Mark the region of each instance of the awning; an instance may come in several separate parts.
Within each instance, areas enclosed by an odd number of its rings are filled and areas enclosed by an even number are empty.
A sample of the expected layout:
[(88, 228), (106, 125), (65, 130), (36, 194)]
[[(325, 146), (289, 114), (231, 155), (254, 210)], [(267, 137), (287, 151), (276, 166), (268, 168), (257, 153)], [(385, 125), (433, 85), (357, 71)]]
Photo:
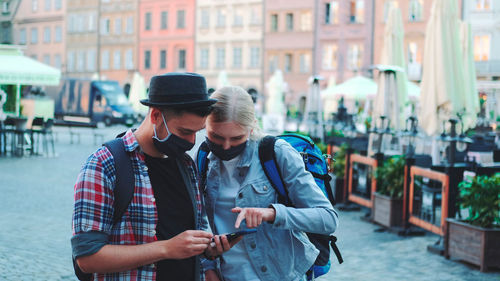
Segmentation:
[(6, 46), (0, 46), (0, 84), (25, 85), (58, 85), (60, 80), (61, 74), (60, 70), (22, 55), (22, 53), (19, 49), (11, 48), (2, 48)]

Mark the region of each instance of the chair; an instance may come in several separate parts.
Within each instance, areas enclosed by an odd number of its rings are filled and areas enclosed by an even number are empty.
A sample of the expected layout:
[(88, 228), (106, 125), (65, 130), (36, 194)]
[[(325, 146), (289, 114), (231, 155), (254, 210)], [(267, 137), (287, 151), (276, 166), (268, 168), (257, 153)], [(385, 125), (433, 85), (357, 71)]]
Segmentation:
[(44, 119), (41, 117), (35, 117), (32, 122), (31, 129), (30, 128), (31, 144), (31, 154), (38, 154), (39, 152), (40, 136), (43, 136), (44, 132), (43, 130), (44, 128)]
[(10, 138), (10, 144), (11, 150), (10, 148), (11, 155), (20, 156), (24, 156), (25, 140), (25, 133), (27, 132), (25, 128), (26, 120), (25, 118), (17, 118), (7, 117), (4, 123), (4, 129), (3, 129), (5, 136), (5, 141), (7, 144), (7, 138)]
[(54, 141), (54, 133), (52, 129), (54, 124), (54, 120), (53, 119), (49, 119), (43, 123), (43, 129), (42, 127), (41, 133), (43, 137), (43, 146), (44, 154), (48, 156), (49, 154), (49, 142), (50, 142), (52, 149), (52, 156), (56, 156)]

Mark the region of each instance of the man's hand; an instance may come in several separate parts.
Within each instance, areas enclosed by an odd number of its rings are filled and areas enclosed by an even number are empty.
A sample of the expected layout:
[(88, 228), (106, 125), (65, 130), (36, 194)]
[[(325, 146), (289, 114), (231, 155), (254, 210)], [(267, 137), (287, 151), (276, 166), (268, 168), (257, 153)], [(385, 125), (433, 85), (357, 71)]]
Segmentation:
[(243, 208), (237, 207), (230, 210), (234, 213), (239, 213), (234, 226), (238, 229), (243, 219), (247, 220), (246, 221), (247, 228), (255, 228), (259, 226), (263, 222), (261, 221), (266, 221), (271, 223), (275, 221), (276, 212), (274, 208)]
[(205, 272), (205, 280), (208, 281), (220, 281), (220, 280), (214, 270), (208, 270), (206, 271)]
[(166, 250), (166, 259), (183, 259), (198, 255), (204, 252), (207, 248), (213, 235), (207, 232), (199, 230), (187, 230), (170, 239), (166, 241), (167, 245)]

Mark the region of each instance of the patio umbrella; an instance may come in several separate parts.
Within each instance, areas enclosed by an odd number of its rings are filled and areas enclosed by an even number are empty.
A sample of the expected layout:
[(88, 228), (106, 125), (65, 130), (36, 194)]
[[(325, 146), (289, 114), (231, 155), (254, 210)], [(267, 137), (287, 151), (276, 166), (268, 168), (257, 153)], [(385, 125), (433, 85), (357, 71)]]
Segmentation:
[(463, 111), (465, 106), (466, 87), (464, 81), (465, 75), (463, 59), (459, 36), (459, 22), (457, 10), (457, 2), (454, 0), (435, 0), (432, 5), (430, 18), (426, 30), (423, 67), (423, 74), (421, 86), (419, 122), (426, 133), (430, 135), (438, 133), (441, 122)]
[(334, 87), (331, 91), (331, 95), (335, 95), (339, 97), (343, 96), (345, 99), (358, 100), (365, 100), (370, 96), (374, 96), (377, 91), (377, 84), (371, 79), (360, 76), (356, 76)]
[(465, 22), (461, 22), (460, 36), (464, 63), (465, 77), (464, 81), (465, 85), (465, 109), (464, 114), (462, 119), (465, 127), (467, 128), (471, 128), (475, 126), (477, 118), (477, 114), (480, 110), (479, 100), (477, 88), (476, 83), (476, 74), (473, 51), (472, 36), (471, 31), (470, 24)]
[(283, 96), (287, 86), (282, 73), (281, 70), (276, 70), (267, 83), (268, 95), (266, 103), (266, 114), (275, 114), (284, 115), (286, 112)]
[(229, 86), (230, 85), (230, 81), (229, 83), (227, 72), (223, 70), (224, 71), (220, 71), (217, 80), (217, 89), (221, 88), (225, 86)]
[(144, 116), (147, 114), (148, 108), (148, 107), (140, 103), (140, 100), (145, 99), (147, 98), (145, 82), (143, 77), (141, 76), (139, 72), (134, 72), (133, 77), (129, 94), (129, 102), (134, 110), (135, 111), (140, 114)]
[(404, 109), (408, 101), (408, 80), (404, 69), (406, 68), (403, 41), (404, 33), (401, 12), (397, 5), (393, 4), (390, 8), (387, 23), (385, 27), (384, 38), (384, 43), (381, 56), (381, 65), (376, 66), (380, 71), (377, 93), (374, 103), (373, 120), (377, 120), (379, 116), (384, 115), (388, 117), (394, 129), (398, 130), (404, 125), (405, 119)]
[(329, 119), (332, 113), (336, 112), (338, 106), (338, 102), (339, 98), (333, 93), (333, 89), (334, 89), (336, 84), (334, 76), (330, 76), (328, 82), (327, 87), (322, 91), (321, 92), (321, 98), (323, 102), (323, 111), (324, 117), (325, 119)]

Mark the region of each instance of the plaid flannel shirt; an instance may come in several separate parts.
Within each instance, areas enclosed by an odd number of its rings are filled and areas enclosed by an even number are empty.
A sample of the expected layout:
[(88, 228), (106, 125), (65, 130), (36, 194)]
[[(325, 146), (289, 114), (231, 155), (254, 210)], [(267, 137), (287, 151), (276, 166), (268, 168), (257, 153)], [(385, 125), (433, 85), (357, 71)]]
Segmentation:
[[(116, 245), (132, 245), (148, 243), (157, 241), (156, 228), (158, 218), (153, 191), (145, 162), (145, 158), (132, 131), (128, 130), (123, 137), (126, 151), (130, 153), (132, 161), (135, 179), (135, 188), (133, 198), (122, 218), (118, 223), (112, 226), (113, 208), (113, 190), (116, 177), (113, 157), (109, 150), (103, 146), (88, 158), (81, 171), (75, 185), (73, 223), (73, 238), (79, 234), (94, 231), (105, 233), (108, 237), (108, 243)], [(116, 273), (100, 274), (94, 274), (94, 280), (156, 280), (155, 264), (150, 264), (128, 271)], [(192, 188), (189, 193), (194, 196), (193, 200), (196, 204), (196, 229), (208, 230), (203, 210), (194, 163), (190, 156), (184, 158), (191, 184), (188, 188)], [(204, 275), (200, 269), (200, 280), (204, 280)]]

